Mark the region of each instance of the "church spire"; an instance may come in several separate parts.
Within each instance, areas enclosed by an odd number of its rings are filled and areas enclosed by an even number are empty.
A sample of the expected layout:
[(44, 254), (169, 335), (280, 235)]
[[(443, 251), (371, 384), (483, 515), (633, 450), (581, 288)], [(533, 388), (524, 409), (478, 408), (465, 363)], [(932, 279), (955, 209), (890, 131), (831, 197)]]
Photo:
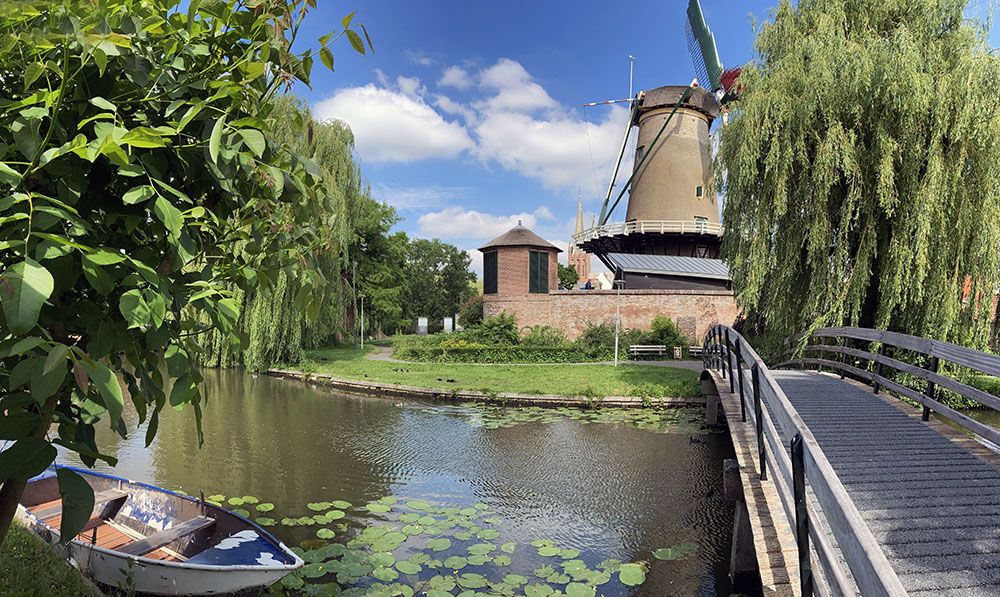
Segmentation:
[(576, 222), (575, 231), (576, 235), (582, 233), (584, 229), (583, 226), (582, 199), (582, 192), (578, 187), (578, 204)]

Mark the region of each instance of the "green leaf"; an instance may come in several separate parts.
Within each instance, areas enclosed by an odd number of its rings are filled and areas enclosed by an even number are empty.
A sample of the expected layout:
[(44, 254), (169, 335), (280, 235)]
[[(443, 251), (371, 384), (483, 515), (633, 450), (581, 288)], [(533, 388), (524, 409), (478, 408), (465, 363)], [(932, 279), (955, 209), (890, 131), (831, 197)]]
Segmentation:
[(360, 54), (364, 55), (366, 52), (364, 44), (361, 38), (357, 33), (349, 29), (345, 32), (353, 48)]
[(101, 266), (110, 265), (124, 261), (127, 258), (122, 253), (102, 248), (98, 248), (87, 255), (88, 259), (93, 263)]
[(43, 304), (53, 292), (54, 280), (51, 274), (37, 262), (29, 258), (11, 266), (0, 275), (0, 299), (8, 327), (12, 333), (20, 335), (26, 333), (36, 325)]
[(341, 22), (343, 27), (346, 29), (349, 27), (356, 13), (356, 10), (351, 12), (344, 17), (343, 17)]
[(658, 549), (653, 552), (654, 557), (659, 560), (676, 560), (684, 558), (698, 551), (699, 544), (695, 542), (684, 543), (668, 548), (662, 548)]
[(149, 185), (141, 185), (132, 188), (123, 195), (122, 199), (125, 204), (135, 204), (151, 198), (156, 195), (155, 189)]
[(566, 597), (593, 597), (597, 594), (595, 588), (581, 583), (574, 582), (568, 584), (565, 591)]
[(55, 459), (57, 455), (57, 449), (47, 441), (34, 437), (24, 437), (19, 439), (9, 448), (0, 453), (0, 479), (10, 478), (25, 481), (43, 472)]
[(33, 62), (25, 69), (24, 78), (24, 84), (26, 90), (45, 72), (45, 65), (39, 62)]
[(123, 294), (119, 301), (119, 310), (125, 318), (128, 323), (128, 329), (140, 327), (149, 324), (151, 319), (151, 311), (149, 306), (138, 289), (133, 289)]
[(225, 115), (216, 120), (211, 132), (209, 140), (209, 155), (213, 163), (218, 163), (218, 159), (220, 148), (222, 134), (225, 127)]
[(99, 361), (90, 360), (82, 362), (91, 382), (98, 390), (103, 399), (104, 405), (113, 421), (117, 421), (121, 417), (123, 406), (123, 394), (117, 378), (111, 369)]
[(251, 129), (240, 129), (238, 132), (247, 146), (257, 157), (261, 157), (266, 147), (266, 144), (264, 136), (259, 130)]
[(60, 531), (60, 543), (64, 544), (78, 535), (89, 520), (94, 510), (95, 500), (93, 489), (82, 476), (71, 470), (61, 467), (56, 469), (61, 500), (62, 512)]
[(53, 370), (57, 366), (66, 359), (70, 351), (69, 347), (63, 344), (55, 344), (50, 351), (44, 363), (43, 370), (46, 373)]
[(333, 71), (334, 69), (334, 56), (331, 50), (326, 47), (322, 47), (319, 52), (322, 63), (330, 70)]
[(645, 570), (642, 565), (633, 563), (632, 563), (622, 565), (619, 574), (619, 579), (625, 586), (638, 586), (645, 582)]
[(36, 402), (41, 405), (58, 391), (64, 381), (66, 373), (66, 367), (64, 365), (45, 372), (44, 367), (35, 367), (31, 374), (30, 385), (31, 395)]
[(21, 173), (4, 163), (0, 161), (0, 182), (4, 183), (13, 188), (19, 184), (22, 178)]
[(24, 437), (28, 435), (38, 426), (40, 419), (38, 415), (32, 412), (21, 410), (10, 410), (6, 416), (0, 416), (0, 440), (16, 440)]
[(368, 32), (366, 28), (362, 23), (360, 26), (370, 49), (374, 52), (374, 48), (370, 37)]
[(171, 237), (177, 239), (180, 235), (183, 222), (183, 217), (180, 211), (168, 200), (162, 196), (157, 196), (153, 209), (154, 213), (167, 229)]
[(91, 104), (97, 107), (107, 111), (116, 112), (117, 108), (114, 104), (100, 96), (95, 96), (89, 100)]

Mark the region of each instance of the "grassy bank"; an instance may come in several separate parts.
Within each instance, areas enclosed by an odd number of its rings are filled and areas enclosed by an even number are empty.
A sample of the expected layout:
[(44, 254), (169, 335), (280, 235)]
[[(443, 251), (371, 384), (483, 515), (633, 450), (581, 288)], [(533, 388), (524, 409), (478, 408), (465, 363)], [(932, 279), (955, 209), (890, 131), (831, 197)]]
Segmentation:
[(0, 592), (5, 595), (28, 596), (58, 595), (75, 596), (93, 596), (98, 595), (79, 573), (60, 558), (40, 539), (19, 525), (14, 523), (0, 548)]
[(369, 360), (359, 349), (351, 347), (337, 347), (306, 352), (307, 360), (297, 365), (281, 365), (282, 368), (329, 374), (346, 379), (380, 382), (446, 390), (454, 389), (493, 392), (595, 396), (695, 397), (699, 395), (698, 374), (692, 370), (640, 365), (624, 365), (617, 367), (599, 364), (574, 365), (484, 365), (441, 363), (401, 363)]

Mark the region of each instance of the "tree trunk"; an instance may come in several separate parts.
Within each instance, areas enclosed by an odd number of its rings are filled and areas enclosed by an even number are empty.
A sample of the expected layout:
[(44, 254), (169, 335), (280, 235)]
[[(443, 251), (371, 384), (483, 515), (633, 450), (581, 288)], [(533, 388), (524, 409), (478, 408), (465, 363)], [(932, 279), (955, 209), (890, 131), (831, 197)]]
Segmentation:
[[(6, 478), (0, 488), (0, 545), (4, 541), (16, 512), (17, 506), (28, 481)], [(39, 424), (30, 436), (41, 439), (45, 437), (51, 423), (52, 417), (59, 398), (58, 393), (46, 401), (41, 410)]]

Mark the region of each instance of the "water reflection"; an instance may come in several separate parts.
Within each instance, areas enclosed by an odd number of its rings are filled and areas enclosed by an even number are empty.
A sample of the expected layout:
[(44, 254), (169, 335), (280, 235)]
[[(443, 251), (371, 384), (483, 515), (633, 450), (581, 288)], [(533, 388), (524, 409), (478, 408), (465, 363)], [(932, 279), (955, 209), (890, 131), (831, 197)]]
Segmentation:
[[(721, 497), (721, 461), (732, 454), (728, 438), (724, 434), (657, 433), (619, 424), (584, 424), (570, 420), (524, 423), (511, 428), (491, 429), (475, 425), (475, 409), (342, 396), (299, 383), (229, 371), (207, 371), (204, 389), (208, 399), (203, 421), (205, 447), (198, 449), (193, 410), (164, 412), (155, 442), (148, 450), (143, 447), (145, 429), (139, 428), (123, 441), (105, 429), (98, 434), (101, 445), (121, 459), (115, 473), (196, 494), (252, 495), (290, 509), (281, 516), (309, 515), (307, 502), (340, 499), (360, 505), (389, 494), (457, 505), (485, 502), (499, 513), (504, 540), (523, 544), (542, 537), (581, 550), (583, 560), (649, 560), (654, 549), (694, 540), (702, 546), (696, 557), (670, 562), (653, 561), (642, 595), (729, 594), (725, 576), (733, 509)], [(311, 536), (314, 529), (275, 527), (275, 534), (291, 544)], [(129, 429), (135, 429), (135, 414), (130, 412)], [(352, 514), (351, 526), (365, 524)]]

